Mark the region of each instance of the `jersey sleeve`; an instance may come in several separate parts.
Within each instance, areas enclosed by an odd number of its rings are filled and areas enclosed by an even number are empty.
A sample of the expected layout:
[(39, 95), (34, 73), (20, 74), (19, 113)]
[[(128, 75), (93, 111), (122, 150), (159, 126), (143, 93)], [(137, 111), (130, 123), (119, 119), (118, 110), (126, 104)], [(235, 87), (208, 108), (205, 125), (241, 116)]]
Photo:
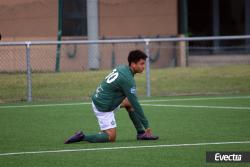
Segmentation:
[(124, 79), (124, 77), (121, 82), (121, 85), (124, 93), (128, 99), (134, 109), (135, 114), (140, 121), (144, 127), (145, 129), (149, 128), (149, 123), (140, 104), (139, 103), (136, 94), (136, 87), (134, 83), (130, 80), (128, 78)]

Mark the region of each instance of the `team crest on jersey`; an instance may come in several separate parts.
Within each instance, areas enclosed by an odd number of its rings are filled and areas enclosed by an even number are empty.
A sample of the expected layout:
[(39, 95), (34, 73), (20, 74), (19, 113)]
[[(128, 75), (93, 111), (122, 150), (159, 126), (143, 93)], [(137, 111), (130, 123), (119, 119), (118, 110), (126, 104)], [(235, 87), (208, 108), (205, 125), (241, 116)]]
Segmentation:
[(134, 87), (133, 86), (130, 90), (130, 91), (132, 94), (136, 94), (136, 88)]

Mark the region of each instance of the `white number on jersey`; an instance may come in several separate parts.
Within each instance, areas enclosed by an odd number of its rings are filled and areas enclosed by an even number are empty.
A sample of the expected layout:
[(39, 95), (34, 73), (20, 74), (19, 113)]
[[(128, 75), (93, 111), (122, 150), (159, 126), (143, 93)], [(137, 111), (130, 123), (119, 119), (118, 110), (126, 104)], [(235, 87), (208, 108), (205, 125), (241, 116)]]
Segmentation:
[(112, 72), (113, 73), (111, 73), (105, 78), (107, 83), (111, 83), (116, 80), (119, 75), (119, 74), (115, 68)]

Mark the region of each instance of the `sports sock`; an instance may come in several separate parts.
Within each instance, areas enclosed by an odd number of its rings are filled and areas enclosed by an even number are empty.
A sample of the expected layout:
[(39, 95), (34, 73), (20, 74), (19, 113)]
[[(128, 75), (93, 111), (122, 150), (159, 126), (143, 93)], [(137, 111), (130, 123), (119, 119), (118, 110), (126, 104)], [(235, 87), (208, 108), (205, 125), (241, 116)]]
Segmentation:
[(82, 140), (87, 141), (93, 143), (94, 143), (108, 142), (109, 141), (109, 137), (107, 133), (101, 132), (103, 133), (100, 133), (92, 135), (85, 135), (84, 139)]
[(136, 116), (134, 111), (128, 111), (129, 116), (137, 131), (137, 134), (143, 134), (145, 132), (143, 127), (140, 121)]

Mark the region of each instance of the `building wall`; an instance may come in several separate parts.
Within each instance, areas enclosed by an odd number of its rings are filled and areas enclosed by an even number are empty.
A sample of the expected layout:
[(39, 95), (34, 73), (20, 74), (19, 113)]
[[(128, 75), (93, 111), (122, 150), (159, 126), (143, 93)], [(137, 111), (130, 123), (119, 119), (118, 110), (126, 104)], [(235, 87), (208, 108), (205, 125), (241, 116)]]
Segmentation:
[(177, 16), (177, 0), (100, 0), (99, 6), (100, 18), (100, 36), (117, 36), (119, 37), (124, 36), (136, 36), (141, 35), (145, 36), (164, 35), (177, 35)]
[[(121, 37), (142, 35), (143, 36), (168, 35), (177, 35), (177, 0), (99, 0), (99, 32), (100, 36), (112, 37), (114, 36)], [(58, 0), (0, 0), (0, 32), (2, 35), (2, 41), (27, 40), (31, 39), (38, 40), (48, 38), (56, 39), (57, 34), (58, 12)]]
[[(177, 35), (177, 0), (99, 0), (99, 33), (100, 37), (137, 37), (138, 35), (145, 36), (168, 35)], [(58, 0), (0, 0), (0, 32), (2, 35), (2, 41), (15, 41), (38, 40), (57, 40), (58, 8)], [(61, 49), (61, 71), (80, 71), (88, 69), (88, 47), (85, 45), (79, 46), (69, 45), (67, 46), (63, 45)], [(26, 71), (25, 47), (0, 47), (0, 71)], [(113, 49), (113, 46), (100, 46), (100, 69), (108, 69), (112, 68), (113, 52), (115, 53), (115, 64), (123, 64), (127, 63), (127, 56), (130, 50), (138, 48), (143, 50), (145, 45), (139, 46), (133, 43), (126, 45), (116, 45)], [(31, 56), (32, 70), (37, 71), (53, 71), (55, 68), (56, 45), (42, 46), (31, 46)], [(152, 65), (157, 68), (168, 66), (175, 49), (161, 49), (160, 56)], [(153, 46), (152, 51), (154, 56), (159, 48), (158, 44)], [(75, 47), (76, 54), (72, 59), (67, 54), (74, 52)], [(171, 48), (171, 44), (165, 48)]]
[(2, 41), (16, 41), (33, 39), (37, 40), (47, 38), (55, 38), (57, 33), (57, 21), (58, 17), (57, 6), (57, 0), (1, 0), (0, 3), (0, 32), (2, 35)]
[(203, 55), (189, 56), (188, 63), (189, 66), (196, 67), (214, 66), (219, 66), (232, 65), (249, 64), (250, 64), (250, 55), (235, 54), (233, 55), (212, 55), (214, 56), (208, 55)]

